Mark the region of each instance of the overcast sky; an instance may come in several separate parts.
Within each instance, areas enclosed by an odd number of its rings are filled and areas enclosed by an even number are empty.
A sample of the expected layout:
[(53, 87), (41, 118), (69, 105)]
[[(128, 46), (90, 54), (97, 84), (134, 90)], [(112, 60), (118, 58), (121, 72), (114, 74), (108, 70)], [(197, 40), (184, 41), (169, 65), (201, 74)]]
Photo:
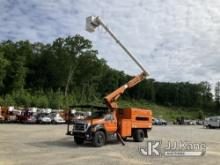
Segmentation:
[(100, 16), (111, 29), (144, 66), (150, 73), (150, 77), (160, 81), (169, 81), (173, 82), (186, 81), (194, 82), (207, 81), (214, 83), (220, 80), (220, 0), (104, 0), (25, 0), (0, 0), (0, 40), (29, 40), (33, 42), (39, 41), (44, 43), (51, 42), (56, 38), (70, 35), (81, 34), (92, 41), (95, 49), (99, 50), (99, 57), (104, 58), (111, 67), (121, 70), (131, 75), (138, 74), (140, 70), (126, 55), (116, 44), (104, 30), (99, 28), (95, 33), (89, 33), (85, 31), (85, 19), (87, 16), (94, 15)]

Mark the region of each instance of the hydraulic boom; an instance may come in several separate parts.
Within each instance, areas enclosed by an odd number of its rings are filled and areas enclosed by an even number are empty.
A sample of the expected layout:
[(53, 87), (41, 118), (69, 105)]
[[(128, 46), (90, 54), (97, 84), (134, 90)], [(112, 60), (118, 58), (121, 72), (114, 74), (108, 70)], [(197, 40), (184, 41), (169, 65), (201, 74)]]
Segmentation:
[(117, 89), (108, 95), (104, 98), (105, 102), (109, 108), (110, 107), (112, 109), (117, 109), (118, 107), (117, 101), (121, 95), (126, 91), (124, 90), (131, 88), (142, 81), (146, 77), (146, 73), (144, 72), (142, 72), (142, 73), (136, 76), (128, 82)]
[(139, 83), (149, 75), (148, 73), (144, 68), (137, 60), (132, 54), (118, 39), (114, 34), (105, 24), (99, 17), (89, 16), (91, 17), (87, 17), (86, 22), (86, 30), (90, 32), (94, 32), (96, 28), (100, 25), (105, 29), (116, 42), (127, 54), (138, 66), (142, 71), (142, 73), (136, 76), (128, 82), (111, 93), (104, 98), (104, 100), (106, 104), (109, 108), (113, 110), (118, 108), (117, 100), (118, 100), (120, 96), (124, 93), (126, 89), (131, 88)]

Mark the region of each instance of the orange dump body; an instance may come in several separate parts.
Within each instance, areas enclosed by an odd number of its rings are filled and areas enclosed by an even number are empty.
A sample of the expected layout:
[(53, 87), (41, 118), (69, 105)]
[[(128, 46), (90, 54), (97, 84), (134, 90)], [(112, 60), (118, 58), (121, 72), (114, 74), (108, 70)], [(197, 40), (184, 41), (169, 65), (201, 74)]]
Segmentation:
[(132, 129), (134, 128), (151, 129), (152, 127), (152, 114), (151, 110), (136, 108), (128, 108), (126, 109), (120, 109), (117, 113), (118, 122), (119, 128), (119, 132), (122, 137), (132, 136)]

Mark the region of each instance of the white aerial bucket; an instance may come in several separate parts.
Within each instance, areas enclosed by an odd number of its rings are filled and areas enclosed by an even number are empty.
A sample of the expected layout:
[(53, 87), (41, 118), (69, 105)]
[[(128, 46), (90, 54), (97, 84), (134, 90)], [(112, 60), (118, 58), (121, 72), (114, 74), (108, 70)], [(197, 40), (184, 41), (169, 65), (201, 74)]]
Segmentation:
[(92, 16), (90, 16), (86, 18), (86, 31), (90, 32), (94, 32), (96, 27), (99, 25), (96, 20), (96, 17)]

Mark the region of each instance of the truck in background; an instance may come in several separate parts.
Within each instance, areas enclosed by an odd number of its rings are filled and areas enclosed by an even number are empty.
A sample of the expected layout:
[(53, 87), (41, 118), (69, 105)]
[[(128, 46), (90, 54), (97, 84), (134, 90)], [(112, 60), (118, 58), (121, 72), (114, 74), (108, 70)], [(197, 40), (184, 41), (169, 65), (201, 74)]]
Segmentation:
[(213, 116), (211, 117), (205, 118), (204, 125), (204, 127), (209, 128), (220, 128), (220, 116)]

